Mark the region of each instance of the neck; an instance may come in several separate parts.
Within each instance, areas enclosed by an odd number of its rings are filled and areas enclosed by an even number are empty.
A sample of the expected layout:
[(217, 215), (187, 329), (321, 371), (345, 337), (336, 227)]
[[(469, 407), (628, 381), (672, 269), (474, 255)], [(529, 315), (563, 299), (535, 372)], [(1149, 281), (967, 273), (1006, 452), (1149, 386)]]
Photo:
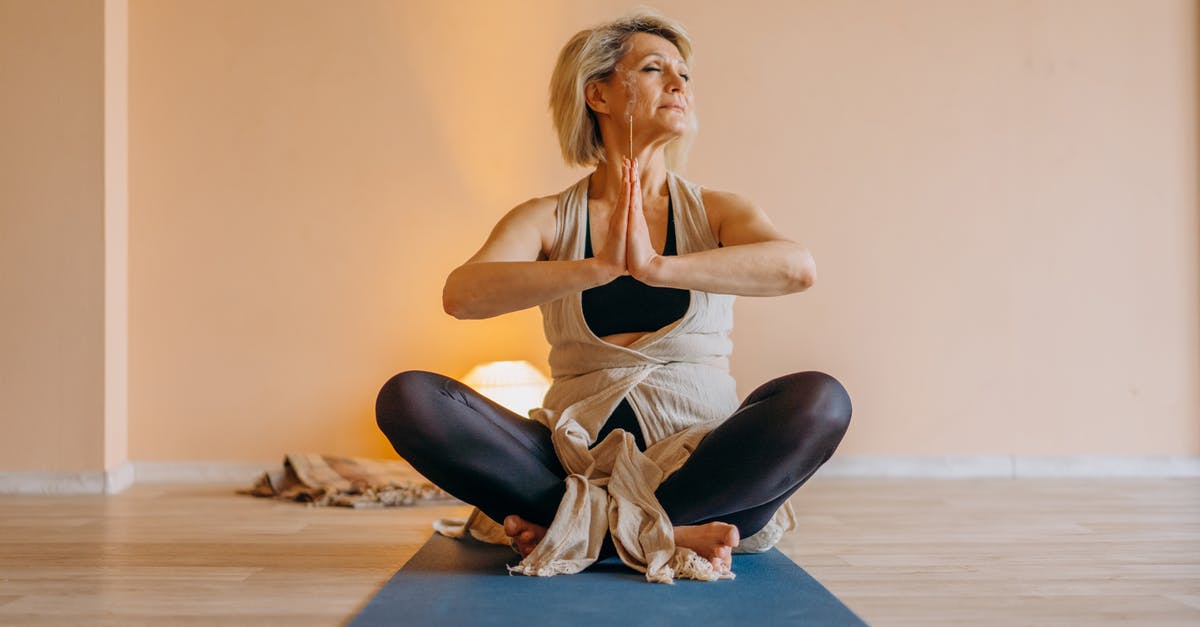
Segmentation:
[[(622, 159), (627, 156), (626, 152), (606, 147), (606, 161), (599, 163), (590, 178), (589, 197), (613, 203), (617, 202), (621, 192)], [(637, 155), (640, 183), (644, 201), (667, 195), (667, 170), (662, 149), (647, 148)]]

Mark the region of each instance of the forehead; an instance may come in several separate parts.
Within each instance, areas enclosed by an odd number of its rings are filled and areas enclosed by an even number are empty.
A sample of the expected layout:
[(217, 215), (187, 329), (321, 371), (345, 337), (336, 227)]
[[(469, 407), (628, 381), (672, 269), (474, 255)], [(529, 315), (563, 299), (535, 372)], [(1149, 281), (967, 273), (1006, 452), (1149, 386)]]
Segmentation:
[(668, 40), (658, 35), (640, 32), (632, 35), (628, 40), (629, 50), (624, 59), (636, 62), (652, 55), (664, 58), (669, 61), (681, 64), (685, 63), (677, 47)]

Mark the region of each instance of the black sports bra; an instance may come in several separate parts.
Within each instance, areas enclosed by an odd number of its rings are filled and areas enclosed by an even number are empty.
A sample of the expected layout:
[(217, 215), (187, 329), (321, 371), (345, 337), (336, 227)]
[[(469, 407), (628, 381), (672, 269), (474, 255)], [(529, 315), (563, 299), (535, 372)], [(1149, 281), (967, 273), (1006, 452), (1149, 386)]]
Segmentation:
[[(690, 292), (685, 289), (652, 287), (626, 274), (604, 285), (582, 291), (582, 313), (589, 328), (598, 338), (619, 333), (638, 332), (653, 332), (683, 317), (690, 304)], [(669, 199), (666, 241), (663, 252), (664, 256), (677, 254), (677, 248), (672, 205)], [(585, 258), (594, 257), (590, 235), (590, 212), (588, 212)]]

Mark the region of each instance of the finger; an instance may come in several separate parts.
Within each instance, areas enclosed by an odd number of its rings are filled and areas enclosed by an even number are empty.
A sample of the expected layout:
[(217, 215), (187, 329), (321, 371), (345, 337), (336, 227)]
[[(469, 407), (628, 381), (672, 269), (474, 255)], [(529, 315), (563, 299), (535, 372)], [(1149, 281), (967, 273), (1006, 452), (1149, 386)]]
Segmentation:
[(630, 163), (627, 158), (623, 158), (621, 174), (621, 192), (618, 199), (618, 203), (617, 207), (620, 209), (625, 209), (630, 197), (629, 192), (630, 170)]
[(630, 161), (628, 166), (625, 170), (626, 175), (624, 188), (625, 190), (625, 209), (628, 209), (633, 202), (634, 204), (634, 162)]
[(626, 214), (630, 196), (628, 189), (629, 175), (627, 166), (622, 169), (622, 182), (621, 189), (616, 205), (613, 210), (611, 216), (610, 221), (614, 228), (611, 235), (615, 238), (624, 239), (627, 220)]
[(631, 165), (631, 181), (632, 205), (640, 211), (642, 203), (642, 196), (640, 186), (640, 170), (638, 160), (634, 159)]
[(635, 179), (632, 162), (630, 168), (630, 176), (626, 186), (626, 192), (628, 200), (625, 206), (626, 220), (629, 220), (634, 210), (637, 195), (635, 191)]

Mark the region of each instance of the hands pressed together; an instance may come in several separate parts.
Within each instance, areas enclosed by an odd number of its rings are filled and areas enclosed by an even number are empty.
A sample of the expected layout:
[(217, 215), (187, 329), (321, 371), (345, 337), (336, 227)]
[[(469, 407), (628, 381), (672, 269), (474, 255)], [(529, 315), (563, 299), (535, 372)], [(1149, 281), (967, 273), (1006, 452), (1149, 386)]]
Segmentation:
[(628, 275), (647, 283), (653, 268), (660, 257), (651, 243), (646, 219), (643, 211), (642, 192), (637, 161), (623, 158), (621, 184), (621, 192), (610, 218), (606, 235), (600, 246), (596, 247), (595, 258), (615, 276)]

